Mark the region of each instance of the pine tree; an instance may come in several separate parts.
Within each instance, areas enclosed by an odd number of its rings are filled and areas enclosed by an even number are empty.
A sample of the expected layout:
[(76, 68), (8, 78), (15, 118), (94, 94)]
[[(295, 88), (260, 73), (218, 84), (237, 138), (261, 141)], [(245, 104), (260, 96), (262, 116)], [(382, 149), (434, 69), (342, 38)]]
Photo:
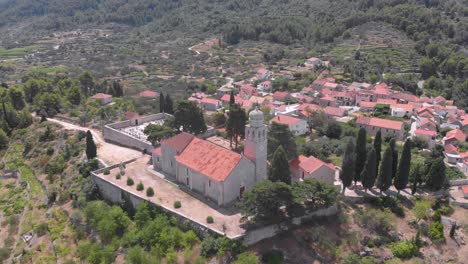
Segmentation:
[(382, 144), (382, 137), (381, 130), (378, 130), (374, 139), (374, 149), (376, 153), (376, 175), (378, 174), (378, 170), (380, 165), (381, 158)]
[(163, 93), (161, 93), (159, 99), (159, 103), (160, 113), (164, 113), (165, 111), (165, 98)]
[(428, 173), (426, 177), (426, 184), (430, 189), (435, 191), (439, 190), (443, 187), (446, 182), (445, 169), (445, 164), (442, 157), (438, 158), (432, 162)]
[(392, 138), (389, 143), (389, 145), (392, 150), (392, 167), (391, 176), (393, 180), (395, 178), (398, 166), (398, 151), (396, 147), (396, 142), (394, 138)]
[(165, 104), (165, 112), (169, 114), (174, 114), (174, 109), (173, 102), (170, 96), (171, 95), (166, 95)]
[(405, 189), (408, 183), (410, 169), (411, 161), (411, 140), (407, 139), (403, 147), (402, 155), (401, 155), (399, 164), (394, 183), (395, 188), (399, 191), (398, 192), (399, 194), (401, 190)]
[(355, 147), (352, 139), (349, 139), (346, 148), (343, 159), (342, 166), (342, 171), (340, 176), (342, 181), (343, 187), (343, 191), (342, 189), (343, 194), (345, 192), (345, 188), (350, 186), (353, 180), (353, 178), (355, 170)]
[(376, 177), (376, 169), (377, 165), (376, 160), (376, 153), (374, 149), (372, 148), (370, 152), (368, 153), (366, 163), (363, 170), (362, 169), (361, 178), (362, 184), (365, 189), (366, 193), (368, 189), (372, 189), (375, 183)]
[(233, 90), (232, 92), (231, 90), (230, 97), (229, 105), (232, 106), (235, 104), (235, 98)]
[(272, 182), (281, 181), (287, 184), (291, 184), (291, 174), (289, 168), (289, 164), (286, 153), (283, 147), (279, 146), (275, 152), (274, 152), (270, 170), (269, 171), (269, 180), (274, 181)]
[(356, 161), (354, 177), (354, 184), (356, 185), (359, 180), (360, 182), (361, 178), (361, 173), (365, 165), (366, 161), (366, 153), (367, 155), (366, 144), (367, 134), (365, 129), (364, 128), (360, 128), (357, 138), (356, 143), (356, 150), (355, 148), (356, 156)]
[(86, 153), (88, 160), (90, 160), (96, 158), (97, 154), (97, 149), (92, 135), (90, 131), (88, 130), (86, 134)]
[(377, 179), (377, 186), (380, 190), (380, 192), (388, 190), (392, 183), (391, 179), (392, 171), (392, 161), (393, 155), (391, 147), (387, 147), (384, 153), (383, 158), (380, 165), (378, 178)]

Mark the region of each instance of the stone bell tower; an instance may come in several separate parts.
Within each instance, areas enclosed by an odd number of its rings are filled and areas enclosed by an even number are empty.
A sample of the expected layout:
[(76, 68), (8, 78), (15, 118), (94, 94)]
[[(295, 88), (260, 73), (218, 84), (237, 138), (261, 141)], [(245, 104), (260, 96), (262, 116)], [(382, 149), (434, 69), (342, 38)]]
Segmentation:
[(267, 125), (264, 124), (264, 116), (262, 110), (261, 112), (258, 108), (250, 112), (249, 117), (249, 124), (246, 125), (245, 132), (245, 138), (244, 155), (249, 159), (253, 161), (255, 165), (255, 182), (267, 179)]

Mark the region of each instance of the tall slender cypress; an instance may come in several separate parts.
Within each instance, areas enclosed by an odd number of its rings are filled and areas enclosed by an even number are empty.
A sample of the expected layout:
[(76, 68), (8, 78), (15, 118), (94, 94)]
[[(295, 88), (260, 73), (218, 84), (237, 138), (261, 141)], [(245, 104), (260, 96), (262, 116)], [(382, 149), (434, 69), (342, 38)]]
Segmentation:
[(352, 139), (349, 139), (349, 140), (346, 147), (343, 159), (342, 167), (342, 171), (340, 176), (342, 181), (343, 187), (342, 193), (343, 192), (344, 194), (346, 187), (350, 186), (353, 180), (355, 169), (355, 148), (354, 143)]
[(360, 182), (361, 178), (361, 173), (365, 165), (366, 161), (366, 153), (367, 155), (366, 144), (367, 134), (365, 129), (364, 128), (360, 128), (357, 138), (356, 143), (355, 149), (356, 155), (356, 161), (354, 177), (354, 184), (356, 185), (359, 180)]
[(394, 186), (398, 191), (399, 194), (401, 190), (405, 189), (408, 183), (410, 169), (411, 161), (411, 140), (407, 139), (404, 145), (401, 157), (399, 163), (398, 168), (394, 182)]
[(389, 145), (392, 150), (392, 170), (391, 174), (393, 180), (394, 179), (396, 175), (398, 166), (398, 151), (396, 146), (396, 142), (394, 138), (392, 138), (389, 143)]
[(376, 153), (376, 175), (378, 174), (378, 170), (380, 165), (381, 158), (382, 144), (382, 137), (381, 130), (378, 130), (374, 139), (374, 149)]
[(164, 113), (165, 111), (165, 98), (163, 93), (161, 92), (159, 99), (159, 103), (160, 113)]
[(97, 148), (93, 139), (93, 137), (90, 131), (88, 130), (86, 133), (86, 153), (88, 160), (90, 160), (96, 158), (97, 154)]
[(376, 161), (376, 153), (374, 148), (372, 148), (370, 152), (369, 152), (367, 156), (366, 163), (363, 170), (362, 169), (361, 177), (362, 185), (367, 193), (367, 189), (372, 189), (373, 185), (374, 186), (377, 174), (376, 171), (377, 164)]
[(289, 168), (289, 164), (286, 153), (283, 147), (279, 146), (275, 152), (274, 152), (272, 160), (271, 167), (269, 171), (269, 180), (274, 181), (272, 182), (281, 181), (287, 184), (291, 184), (291, 174)]
[(231, 90), (230, 97), (229, 105), (232, 106), (235, 104), (235, 98), (233, 90), (232, 92)]
[(166, 94), (165, 105), (165, 112), (169, 114), (174, 114), (174, 107), (173, 102), (169, 94), (167, 96)]
[(386, 191), (392, 184), (391, 173), (392, 175), (392, 161), (393, 155), (391, 147), (387, 147), (384, 153), (383, 158), (380, 165), (378, 178), (377, 179), (377, 186), (380, 190), (380, 194), (382, 191)]

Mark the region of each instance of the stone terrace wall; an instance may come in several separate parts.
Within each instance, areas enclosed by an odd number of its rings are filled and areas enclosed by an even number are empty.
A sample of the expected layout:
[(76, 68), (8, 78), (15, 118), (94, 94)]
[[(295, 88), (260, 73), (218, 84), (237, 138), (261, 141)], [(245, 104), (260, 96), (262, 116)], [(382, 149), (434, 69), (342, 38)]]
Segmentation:
[(455, 186), (468, 185), (468, 179), (460, 179), (458, 180), (451, 180), (450, 182), (450, 186)]

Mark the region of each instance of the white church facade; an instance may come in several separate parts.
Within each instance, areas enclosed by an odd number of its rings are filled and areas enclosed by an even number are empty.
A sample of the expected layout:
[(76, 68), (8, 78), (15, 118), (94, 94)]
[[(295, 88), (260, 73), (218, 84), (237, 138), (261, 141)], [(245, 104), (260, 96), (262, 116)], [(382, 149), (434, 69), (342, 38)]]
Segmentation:
[(252, 189), (256, 182), (267, 179), (267, 127), (264, 123), (263, 112), (254, 109), (249, 115), (249, 123), (245, 129), (245, 142), (243, 155), (187, 133), (182, 133), (162, 141), (160, 147), (153, 150), (152, 155), (154, 169), (174, 178), (180, 184), (214, 201), (220, 206), (229, 205), (241, 198), (244, 192)]

